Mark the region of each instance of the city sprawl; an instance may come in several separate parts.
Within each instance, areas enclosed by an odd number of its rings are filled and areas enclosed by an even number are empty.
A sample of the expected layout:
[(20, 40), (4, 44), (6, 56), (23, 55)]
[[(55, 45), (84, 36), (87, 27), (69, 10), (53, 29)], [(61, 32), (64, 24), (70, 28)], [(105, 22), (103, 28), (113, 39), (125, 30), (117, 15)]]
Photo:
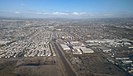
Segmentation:
[(65, 19), (61, 18), (53, 19), (15, 19), (1, 18), (0, 21), (0, 76), (56, 76), (132, 76), (133, 74), (133, 19), (131, 18), (103, 18), (95, 19), (97, 18), (87, 19)]

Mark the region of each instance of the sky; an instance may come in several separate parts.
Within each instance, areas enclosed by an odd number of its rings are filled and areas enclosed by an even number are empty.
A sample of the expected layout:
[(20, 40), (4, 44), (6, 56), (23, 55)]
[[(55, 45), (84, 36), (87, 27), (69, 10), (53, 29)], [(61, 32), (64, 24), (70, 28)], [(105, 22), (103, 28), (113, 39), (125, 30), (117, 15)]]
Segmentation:
[(0, 0), (0, 16), (5, 17), (21, 17), (38, 18), (46, 18), (53, 17), (70, 18), (104, 18), (121, 17), (123, 18), (128, 17), (133, 17), (133, 0)]

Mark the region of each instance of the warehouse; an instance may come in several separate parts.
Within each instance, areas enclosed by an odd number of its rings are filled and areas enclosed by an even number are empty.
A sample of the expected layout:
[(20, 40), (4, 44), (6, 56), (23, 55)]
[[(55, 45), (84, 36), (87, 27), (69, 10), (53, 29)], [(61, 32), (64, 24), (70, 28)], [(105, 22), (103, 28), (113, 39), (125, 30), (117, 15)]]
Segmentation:
[(71, 50), (68, 46), (64, 44), (60, 44), (64, 51), (65, 49), (66, 51)]
[(94, 51), (92, 49), (84, 47), (81, 48), (81, 49), (83, 53), (94, 53)]

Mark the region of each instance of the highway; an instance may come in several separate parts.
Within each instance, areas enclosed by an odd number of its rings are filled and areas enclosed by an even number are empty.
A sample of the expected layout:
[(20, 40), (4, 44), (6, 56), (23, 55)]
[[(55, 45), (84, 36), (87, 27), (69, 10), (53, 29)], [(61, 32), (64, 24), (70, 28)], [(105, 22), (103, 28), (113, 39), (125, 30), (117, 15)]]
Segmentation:
[(59, 47), (57, 43), (56, 42), (52, 40), (51, 43), (54, 50), (57, 56), (59, 56), (59, 57), (61, 60), (63, 64), (68, 76), (76, 76), (76, 75), (68, 63), (66, 59), (62, 53), (61, 51), (62, 51)]

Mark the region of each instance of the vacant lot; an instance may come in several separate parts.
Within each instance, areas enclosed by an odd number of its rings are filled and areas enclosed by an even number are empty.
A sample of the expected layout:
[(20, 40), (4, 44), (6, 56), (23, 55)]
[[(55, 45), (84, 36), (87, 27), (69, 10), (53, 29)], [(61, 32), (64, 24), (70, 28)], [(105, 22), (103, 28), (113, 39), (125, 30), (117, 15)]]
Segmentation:
[(0, 65), (0, 76), (62, 76), (62, 75), (61, 71), (56, 62), (56, 57), (33, 57), (35, 58), (31, 58), (15, 59), (1, 59), (0, 62), (1, 60)]

